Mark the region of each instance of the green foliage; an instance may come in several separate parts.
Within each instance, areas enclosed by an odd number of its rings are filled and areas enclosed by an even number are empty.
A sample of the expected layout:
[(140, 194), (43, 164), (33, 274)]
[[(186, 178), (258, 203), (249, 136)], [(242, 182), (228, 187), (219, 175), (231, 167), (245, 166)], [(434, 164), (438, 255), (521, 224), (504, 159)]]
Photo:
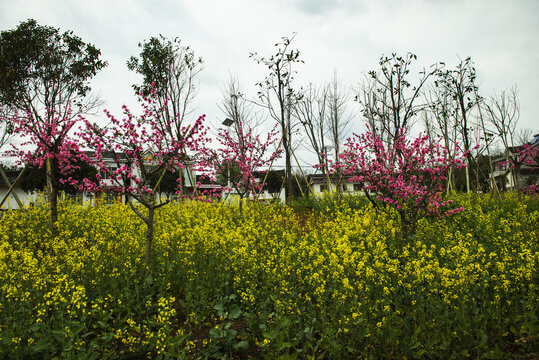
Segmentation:
[(46, 185), (46, 169), (41, 169), (31, 166), (27, 168), (27, 169), (19, 181), (19, 185), (22, 190), (26, 192), (43, 191)]
[(236, 162), (232, 163), (228, 162), (222, 165), (218, 165), (217, 168), (215, 178), (216, 183), (220, 185), (225, 186), (232, 184), (237, 184), (242, 179), (242, 175), (240, 171), (239, 165)]
[(307, 181), (303, 175), (299, 173), (293, 173), (291, 174), (292, 180), (292, 187), (293, 197), (295, 198), (299, 197), (306, 196), (310, 193), (310, 190)]
[[(169, 97), (172, 102), (181, 100), (174, 95), (181, 95), (189, 97), (189, 93), (193, 90), (194, 85), (192, 81), (194, 76), (199, 72), (202, 66), (203, 62), (202, 58), (197, 58), (189, 46), (183, 46), (178, 38), (171, 40), (161, 35), (158, 37), (152, 37), (148, 40), (138, 45), (142, 49), (138, 57), (132, 56), (127, 63), (128, 69), (142, 75), (143, 79), (142, 83), (133, 85), (133, 88), (137, 94), (141, 92), (145, 95), (149, 95), (153, 85), (157, 92), (159, 98), (163, 100)], [(178, 109), (182, 105), (174, 103), (173, 108)]]
[(283, 182), (284, 180), (283, 173), (285, 172), (281, 171), (269, 170), (266, 179), (266, 184), (264, 189), (273, 194), (280, 192), (280, 191), (284, 184)]
[(232, 359), (239, 357), (249, 346), (248, 336), (242, 327), (242, 320), (246, 315), (238, 304), (237, 297), (234, 293), (226, 297), (214, 306), (218, 319), (217, 324), (209, 330), (209, 345), (205, 348), (204, 357), (207, 358)]
[(69, 31), (61, 33), (56, 28), (38, 25), (35, 20), (27, 20), (13, 30), (2, 31), (0, 37), (0, 74), (0, 103), (18, 107), (24, 110), (31, 110), (29, 104), (34, 102), (36, 97), (42, 106), (52, 108), (59, 104), (66, 106), (68, 101), (73, 101), (75, 105), (80, 105), (82, 100), (90, 90), (88, 80), (94, 76), (99, 70), (106, 66), (106, 62), (100, 60), (100, 51), (92, 45), (84, 43), (81, 39)]
[[(18, 185), (23, 191), (28, 192), (43, 191), (46, 186), (46, 169), (29, 166), (25, 171), (19, 180)], [(74, 167), (70, 170), (68, 174), (64, 174), (63, 178), (71, 177), (79, 182), (86, 178), (92, 181), (96, 181), (97, 170), (93, 166), (78, 159), (73, 164)], [(59, 190), (74, 195), (80, 193), (77, 186), (59, 183)], [(14, 179), (18, 176), (22, 169), (11, 168), (6, 170), (7, 176)], [(0, 183), (4, 183), (3, 179), (0, 179)], [(58, 176), (57, 172), (55, 175)]]
[[(490, 172), (490, 166), (489, 157), (485, 155), (478, 155), (474, 160), (474, 165), (469, 171), (470, 189), (485, 192), (490, 191), (490, 182), (489, 178)], [(454, 169), (455, 175), (455, 191), (466, 192), (467, 187), (466, 182), (466, 173), (465, 168)]]
[[(185, 184), (185, 179), (181, 170), (172, 171), (166, 170), (159, 184), (159, 192), (167, 194), (174, 194), (179, 188), (179, 184), (178, 180), (180, 175), (179, 172), (180, 172), (183, 179), (183, 183)], [(162, 173), (158, 173), (152, 172), (149, 177), (149, 185), (151, 188), (155, 188), (155, 186), (161, 177)]]

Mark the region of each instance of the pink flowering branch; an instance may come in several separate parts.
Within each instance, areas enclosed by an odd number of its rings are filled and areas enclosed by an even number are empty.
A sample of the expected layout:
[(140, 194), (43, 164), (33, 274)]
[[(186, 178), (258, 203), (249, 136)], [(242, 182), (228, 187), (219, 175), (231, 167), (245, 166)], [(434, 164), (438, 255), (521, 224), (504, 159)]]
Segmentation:
[[(240, 212), (241, 210), (241, 200), (251, 195), (255, 197), (261, 192), (265, 184), (256, 180), (255, 174), (259, 169), (268, 167), (273, 161), (281, 156), (280, 146), (276, 146), (280, 142), (280, 137), (276, 126), (262, 138), (259, 134), (255, 134), (253, 128), (245, 128), (241, 122), (235, 123), (235, 133), (225, 130), (219, 131), (218, 140), (221, 146), (218, 151), (218, 156), (214, 156), (214, 166), (217, 172), (223, 175), (229, 180), (231, 188), (240, 196)], [(269, 153), (270, 149), (277, 148), (277, 150)]]
[(6, 153), (18, 158), (17, 165), (26, 164), (41, 168), (46, 167), (47, 187), (47, 192), (50, 209), (51, 226), (53, 235), (58, 235), (56, 224), (58, 218), (57, 209), (57, 200), (60, 184), (74, 185), (76, 181), (70, 176), (80, 167), (76, 164), (84, 160), (80, 147), (80, 139), (71, 134), (75, 124), (84, 120), (80, 115), (74, 116), (69, 103), (66, 108), (55, 110), (51, 108), (45, 109), (43, 114), (20, 111), (14, 108), (11, 116), (2, 120), (11, 124), (14, 135), (19, 136), (22, 141), (17, 147), (12, 143), (12, 149)]
[[(167, 122), (164, 107), (159, 106), (154, 87), (147, 98), (140, 93), (139, 99), (142, 109), (142, 114), (135, 117), (127, 107), (123, 106), (124, 117), (120, 119), (105, 111), (111, 125), (103, 129), (87, 121), (84, 128), (80, 131), (79, 136), (84, 139), (85, 145), (95, 151), (90, 159), (101, 172), (109, 172), (109, 179), (102, 179), (99, 175), (96, 184), (88, 180), (80, 184), (80, 188), (94, 191), (109, 190), (120, 192), (125, 196), (134, 212), (147, 224), (145, 264), (149, 266), (151, 245), (153, 240), (153, 220), (155, 210), (167, 204), (169, 200), (162, 202), (157, 201), (160, 183), (167, 171), (176, 172), (196, 161), (199, 155), (207, 153), (206, 146), (210, 140), (207, 136), (207, 129), (204, 124), (205, 116), (199, 117), (193, 124), (181, 128), (179, 136), (172, 136), (173, 132), (169, 131), (174, 119)], [(147, 209), (147, 215), (141, 211), (131, 200), (135, 199)], [(115, 170), (111, 172), (108, 168), (111, 161), (115, 164)], [(152, 185), (152, 180), (158, 178), (157, 182)]]
[[(443, 185), (446, 181), (448, 169), (452, 166), (463, 167), (464, 155), (451, 159), (446, 149), (437, 142), (429, 140), (428, 135), (419, 135), (415, 140), (407, 140), (402, 129), (397, 132), (392, 148), (388, 148), (382, 138), (370, 131), (361, 135), (355, 135), (345, 144), (346, 150), (340, 155), (341, 161), (339, 167), (345, 175), (351, 175), (350, 181), (359, 182), (360, 187), (376, 209), (390, 213), (395, 210), (399, 215), (404, 236), (414, 232), (417, 221), (422, 218), (435, 216), (442, 217), (450, 215), (462, 210), (462, 208), (447, 210), (452, 201), (442, 201)], [(333, 166), (333, 172), (338, 168)]]
[[(539, 168), (539, 148), (535, 146), (528, 144), (524, 144), (521, 146), (515, 147), (513, 152), (506, 152), (506, 160), (499, 163), (499, 166), (513, 170), (513, 176), (517, 191), (520, 191), (519, 179), (522, 168)], [(507, 174), (509, 171), (507, 169)]]
[(58, 171), (62, 174), (68, 174), (73, 170), (79, 168), (73, 164), (80, 159), (80, 140), (76, 137), (69, 134), (76, 123), (84, 120), (80, 115), (73, 117), (70, 107), (65, 112), (59, 113), (52, 109), (46, 109), (44, 118), (35, 118), (31, 112), (20, 112), (14, 108), (14, 116), (7, 120), (12, 124), (14, 135), (18, 135), (22, 141), (18, 146), (12, 144), (12, 149), (7, 152), (10, 155), (18, 158), (17, 164), (28, 164), (42, 169), (46, 164), (48, 158), (58, 166)]

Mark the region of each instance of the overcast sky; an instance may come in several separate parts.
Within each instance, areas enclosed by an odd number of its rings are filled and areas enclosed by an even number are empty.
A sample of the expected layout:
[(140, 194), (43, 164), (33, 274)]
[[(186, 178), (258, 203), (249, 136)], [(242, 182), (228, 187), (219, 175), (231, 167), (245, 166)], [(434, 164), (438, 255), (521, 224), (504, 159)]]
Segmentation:
[[(255, 82), (265, 77), (266, 69), (249, 58), (249, 52), (257, 52), (261, 55), (271, 55), (275, 50), (273, 45), (283, 37), (298, 32), (292, 47), (299, 49), (305, 63), (298, 66), (298, 85), (328, 82), (335, 70), (346, 86), (355, 86), (367, 71), (376, 69), (381, 54), (414, 52), (418, 58), (417, 64), (423, 67), (442, 60), (451, 69), (461, 59), (471, 56), (476, 66), (480, 91), (484, 96), (518, 85), (521, 105), (520, 126), (539, 131), (539, 118), (536, 113), (539, 94), (539, 0), (408, 0), (404, 1), (390, 0), (250, 0), (246, 1), (232, 0), (139, 0), (125, 1), (103, 0), (0, 0), (0, 30), (13, 29), (22, 21), (33, 17), (40, 24), (71, 31), (101, 49), (103, 59), (109, 64), (93, 80), (93, 89), (100, 94), (113, 114), (120, 114), (122, 104), (136, 105), (131, 85), (140, 79), (126, 68), (126, 62), (130, 56), (139, 54), (138, 43), (153, 36), (178, 37), (204, 59), (205, 67), (199, 78), (199, 92), (196, 99), (196, 113), (206, 114), (209, 120), (220, 121), (224, 117), (217, 106), (220, 101), (223, 86), (231, 74), (238, 78), (244, 93), (253, 98), (255, 94)], [(351, 110), (359, 110), (358, 104), (350, 103)]]

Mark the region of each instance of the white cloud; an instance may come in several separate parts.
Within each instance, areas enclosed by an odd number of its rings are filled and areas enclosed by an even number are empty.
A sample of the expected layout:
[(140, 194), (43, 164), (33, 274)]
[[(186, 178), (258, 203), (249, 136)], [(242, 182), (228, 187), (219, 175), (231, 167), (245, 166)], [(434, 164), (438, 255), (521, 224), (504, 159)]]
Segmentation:
[(205, 60), (206, 67), (200, 77), (200, 90), (197, 99), (198, 113), (206, 113), (211, 118), (222, 117), (216, 105), (220, 100), (222, 87), (230, 74), (237, 76), (246, 93), (254, 95), (254, 83), (266, 76), (266, 69), (249, 58), (249, 53), (255, 51), (264, 57), (275, 52), (273, 45), (283, 37), (298, 33), (292, 46), (299, 49), (305, 64), (298, 66), (298, 81), (304, 85), (310, 82), (320, 83), (329, 80), (335, 69), (346, 85), (356, 84), (365, 72), (375, 68), (382, 53), (413, 51), (418, 55), (418, 65), (427, 66), (438, 60), (454, 67), (460, 57), (472, 56), (476, 63), (483, 92), (490, 93), (518, 84), (520, 91), (522, 127), (536, 127), (536, 97), (539, 92), (539, 40), (539, 2), (532, 0), (505, 1), (497, 0), (466, 1), (422, 0), (397, 1), (353, 0), (322, 1), (217, 0), (113, 1), (5, 0), (0, 4), (0, 29), (12, 29), (21, 21), (34, 17), (39, 23), (69, 30), (99, 47), (110, 65), (95, 78), (94, 89), (102, 94), (113, 112), (118, 112), (122, 103), (135, 104), (131, 84), (137, 80), (135, 75), (127, 70), (125, 64), (129, 57), (139, 53), (138, 43), (158, 34), (180, 38)]

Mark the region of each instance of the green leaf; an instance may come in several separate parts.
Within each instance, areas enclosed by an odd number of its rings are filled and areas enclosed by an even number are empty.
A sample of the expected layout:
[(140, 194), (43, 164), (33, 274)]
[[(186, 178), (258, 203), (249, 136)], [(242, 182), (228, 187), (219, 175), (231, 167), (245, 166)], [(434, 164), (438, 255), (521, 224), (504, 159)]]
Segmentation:
[(246, 340), (244, 340), (237, 343), (232, 347), (235, 349), (247, 349), (249, 346), (249, 342)]
[(217, 311), (220, 316), (222, 316), (224, 313), (224, 305), (221, 303), (217, 303), (219, 304), (215, 304), (213, 308)]
[(52, 347), (51, 343), (46, 339), (44, 338), (39, 340), (32, 346), (32, 350), (35, 352), (40, 352), (51, 349)]
[(293, 345), (289, 342), (284, 342), (280, 344), (279, 349), (280, 350), (287, 349), (291, 347)]
[(216, 338), (220, 338), (224, 335), (222, 335), (222, 331), (220, 329), (213, 328), (209, 330), (209, 336), (212, 338), (218, 339)]
[(233, 320), (234, 320), (238, 319), (241, 315), (242, 313), (241, 309), (237, 306), (235, 306), (229, 313), (229, 318)]

